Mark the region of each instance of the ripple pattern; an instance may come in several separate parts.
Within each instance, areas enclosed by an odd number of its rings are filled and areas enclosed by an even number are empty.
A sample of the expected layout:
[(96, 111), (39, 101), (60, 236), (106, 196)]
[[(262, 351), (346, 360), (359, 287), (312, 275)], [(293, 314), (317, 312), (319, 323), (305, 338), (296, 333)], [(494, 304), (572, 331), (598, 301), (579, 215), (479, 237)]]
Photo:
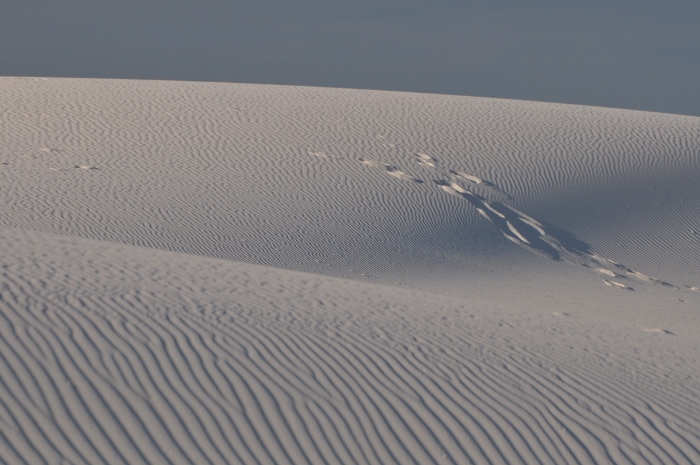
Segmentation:
[[(445, 279), (491, 262), (494, 254), (511, 263), (520, 257), (518, 247), (491, 233), (468, 205), (441, 194), (432, 181), (446, 178), (452, 172), (467, 172), (492, 183), (517, 200), (514, 207), (568, 230), (610, 258), (667, 281), (697, 286), (700, 255), (697, 215), (700, 205), (697, 184), (700, 179), (700, 118), (597, 108), (479, 98), (336, 89), (230, 84), (68, 79), (35, 80), (0, 78), (0, 225), (361, 279), (373, 275), (380, 282), (424, 281), (438, 275)], [(358, 160), (370, 160), (382, 168), (373, 169)], [(543, 262), (532, 262), (534, 268), (548, 266)]]
[(602, 325), (591, 325), (555, 315), (498, 307), (420, 292), (138, 248), (5, 229), (0, 239), (3, 266), (0, 290), (0, 462), (16, 464), (57, 463), (289, 464), (378, 463), (552, 463), (697, 463), (700, 458), (697, 341), (674, 344), (668, 337)]

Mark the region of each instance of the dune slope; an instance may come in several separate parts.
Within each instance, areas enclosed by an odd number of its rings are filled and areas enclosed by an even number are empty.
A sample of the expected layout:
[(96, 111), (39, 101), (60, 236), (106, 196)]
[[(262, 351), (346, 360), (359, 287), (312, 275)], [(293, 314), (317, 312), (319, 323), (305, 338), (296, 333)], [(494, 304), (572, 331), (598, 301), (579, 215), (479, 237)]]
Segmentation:
[(542, 103), (369, 91), (229, 84), (0, 77), (0, 463), (456, 463), (699, 463), (700, 455), (700, 229), (700, 118)]
[[(494, 254), (510, 263), (520, 255), (536, 267), (549, 267), (546, 261), (532, 261), (507, 239), (519, 239), (503, 221), (496, 232), (468, 198), (448, 194), (441, 186), (453, 182), (479, 196), (511, 220), (519, 211), (537, 221), (564, 229), (553, 240), (573, 244), (580, 240), (594, 251), (658, 279), (690, 286), (700, 267), (700, 225), (695, 214), (700, 208), (697, 181), (700, 177), (700, 118), (540, 103), (475, 98), (333, 89), (223, 84), (62, 79), (37, 80), (4, 78), (0, 87), (3, 109), (1, 114), (0, 225), (117, 242), (361, 279), (363, 274), (385, 281), (419, 281), (465, 275), (465, 269), (492, 269)], [(511, 223), (514, 228), (527, 228), (524, 222)]]
[(697, 409), (697, 362), (697, 339), (593, 324), (569, 315), (521, 308), (519, 312), (500, 302), (472, 301), (245, 264), (24, 232), (3, 231), (0, 249), (3, 257), (2, 318), (2, 458), (7, 463), (43, 463), (62, 458), (71, 463), (694, 463), (700, 458)]

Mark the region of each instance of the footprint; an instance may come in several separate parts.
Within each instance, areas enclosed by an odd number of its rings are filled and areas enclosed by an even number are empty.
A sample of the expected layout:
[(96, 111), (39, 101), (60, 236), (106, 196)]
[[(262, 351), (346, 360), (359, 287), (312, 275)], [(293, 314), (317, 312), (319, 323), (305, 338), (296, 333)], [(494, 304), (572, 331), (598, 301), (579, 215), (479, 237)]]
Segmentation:
[(476, 184), (483, 184), (487, 185), (491, 187), (495, 187), (494, 183), (486, 182), (480, 178), (476, 176), (471, 175), (464, 172), (459, 172), (451, 170), (450, 173), (451, 174)]
[(647, 275), (643, 273), (631, 270), (627, 270), (629, 275), (643, 281), (660, 285), (668, 287), (676, 287), (671, 284)]
[[(590, 245), (579, 239), (570, 232), (550, 224), (546, 225), (524, 213), (499, 201), (493, 201), (460, 185), (460, 180), (468, 182), (476, 186), (481, 186), (505, 195), (512, 200), (511, 196), (493, 183), (480, 177), (463, 172), (451, 170), (449, 179), (435, 180), (435, 184), (446, 193), (465, 199), (508, 240), (532, 252), (558, 261), (562, 260), (577, 266), (581, 266), (614, 279), (632, 279), (642, 283), (647, 283), (680, 289), (672, 284), (647, 275), (593, 252)], [(603, 279), (607, 286), (633, 291), (632, 287), (616, 281)], [(417, 154), (420, 163), (428, 158), (434, 160), (426, 154)], [(692, 291), (700, 291), (700, 287), (685, 286)], [(393, 168), (384, 165), (388, 171)], [(367, 164), (376, 162), (362, 161)]]
[(626, 267), (608, 258), (602, 256), (596, 253), (589, 253), (589, 257), (596, 262), (602, 265), (605, 264), (609, 264), (615, 267), (624, 271), (631, 271)]
[(606, 264), (610, 265), (624, 272), (628, 275), (624, 276), (609, 270), (606, 268), (595, 268), (585, 264), (584, 265), (592, 268), (596, 271), (609, 276), (617, 278), (631, 278), (641, 282), (654, 284), (672, 288), (678, 290), (679, 288), (670, 283), (666, 282), (631, 269), (623, 265), (605, 257), (603, 257), (595, 253), (592, 253), (588, 255), (593, 262), (603, 266)]
[(323, 159), (329, 159), (329, 157), (325, 152), (321, 151), (306, 150), (309, 155), (317, 157)]
[(437, 160), (434, 158), (426, 154), (422, 153), (416, 153), (417, 160), (420, 165), (430, 168), (431, 168), (435, 169)]
[(612, 271), (605, 268), (595, 268), (593, 269), (599, 273), (615, 278), (624, 278), (624, 277)]
[(375, 167), (380, 168), (378, 167), (383, 167), (385, 168), (389, 166), (387, 164), (367, 159), (362, 159), (362, 157), (359, 161), (364, 164), (371, 167)]
[(434, 181), (442, 190), (452, 195), (459, 197), (463, 197), (462, 194), (466, 194), (473, 195), (473, 193), (463, 188), (455, 183), (441, 180), (439, 181)]
[(385, 163), (375, 161), (366, 159), (360, 159), (360, 162), (368, 166), (376, 168), (382, 168), (391, 176), (401, 180), (409, 181), (419, 183), (424, 183), (421, 179), (416, 178), (404, 172), (395, 166), (389, 165)]
[(574, 253), (577, 250), (588, 246), (580, 246), (574, 241), (565, 237), (557, 238), (553, 233), (549, 233), (543, 224), (531, 217), (517, 210), (498, 202), (490, 202), (485, 198), (460, 186), (453, 180), (440, 180), (435, 182), (442, 190), (449, 194), (464, 198), (507, 239), (536, 253), (545, 255), (554, 260), (560, 260), (564, 252)]
[(632, 287), (624, 285), (625, 284), (619, 283), (614, 281), (604, 280), (607, 286), (616, 287), (622, 289), (633, 291), (635, 290)]
[(530, 243), (527, 238), (524, 237), (510, 222), (506, 220), (506, 224), (508, 228), (518, 239), (526, 244), (530, 245)]
[(642, 329), (642, 331), (647, 332), (654, 333), (658, 333), (671, 335), (675, 335), (675, 333), (671, 331), (666, 329), (657, 328), (654, 328), (650, 329)]
[(486, 187), (498, 192), (506, 196), (509, 200), (513, 200), (512, 196), (492, 182), (474, 175), (472, 175), (462, 171), (458, 171), (450, 170), (450, 174), (456, 177), (472, 183)]
[(418, 183), (422, 183), (423, 181), (408, 174), (404, 172), (393, 166), (390, 166), (386, 168), (389, 175), (402, 180), (414, 182)]
[(543, 236), (547, 234), (545, 230), (544, 231), (544, 226), (540, 223), (528, 216), (522, 216), (521, 219), (522, 221), (536, 230), (539, 234)]

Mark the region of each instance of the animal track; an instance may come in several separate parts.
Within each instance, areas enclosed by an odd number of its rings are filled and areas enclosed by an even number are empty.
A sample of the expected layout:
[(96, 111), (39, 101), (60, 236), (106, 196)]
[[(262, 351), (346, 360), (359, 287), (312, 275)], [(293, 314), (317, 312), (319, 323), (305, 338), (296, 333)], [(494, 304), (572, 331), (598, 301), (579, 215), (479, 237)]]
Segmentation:
[(328, 159), (329, 158), (327, 154), (325, 152), (321, 151), (316, 151), (308, 150), (307, 152), (309, 155), (324, 159)]
[(504, 195), (510, 200), (514, 200), (512, 196), (492, 182), (484, 179), (477, 176), (466, 173), (466, 172), (450, 170), (450, 173), (453, 177), (467, 181), (471, 183), (485, 187)]
[(652, 328), (648, 329), (644, 329), (641, 331), (647, 332), (658, 333), (670, 335), (675, 335), (675, 333), (669, 330), (658, 328)]
[(622, 278), (622, 276), (612, 271), (605, 268), (595, 268), (594, 270), (602, 274), (615, 278)]
[(423, 181), (406, 173), (395, 166), (389, 165), (385, 163), (378, 162), (366, 159), (361, 159), (359, 161), (368, 166), (378, 168), (383, 168), (389, 175), (398, 179), (413, 182), (419, 183), (423, 183)]
[(451, 174), (457, 177), (460, 177), (466, 180), (476, 184), (484, 184), (488, 186), (495, 186), (494, 184), (487, 181), (486, 182), (482, 179), (478, 177), (462, 172), (458, 172), (451, 170), (450, 173)]
[(426, 154), (422, 153), (416, 153), (417, 160), (420, 165), (430, 168), (431, 168), (435, 169), (437, 160), (434, 158)]
[(632, 276), (643, 281), (661, 285), (669, 287), (676, 287), (671, 284), (657, 279), (642, 273), (628, 269), (627, 268), (627, 273)]
[(552, 312), (553, 315), (559, 317), (572, 317), (572, 315), (570, 313), (566, 312), (558, 312), (554, 311), (556, 312)]
[(548, 227), (531, 217), (499, 202), (490, 202), (485, 198), (466, 189), (453, 182), (441, 180), (435, 182), (438, 186), (448, 193), (462, 197), (468, 201), (488, 220), (501, 232), (504, 237), (521, 246), (536, 253), (545, 255), (555, 260), (562, 260), (562, 254), (567, 253), (583, 254), (588, 250), (587, 245), (571, 237), (566, 237), (553, 231), (548, 231)]
[(330, 155), (324, 151), (320, 151), (308, 149), (306, 154), (313, 156), (323, 159), (337, 159), (341, 157)]
[(423, 181), (408, 174), (402, 171), (395, 167), (391, 166), (386, 168), (389, 175), (402, 180), (415, 182), (422, 183)]
[[(476, 185), (484, 184), (503, 193), (497, 186), (480, 178), (462, 172), (450, 171), (451, 177), (447, 180), (433, 181), (445, 192), (465, 199), (508, 240), (534, 253), (556, 260), (560, 260), (587, 268), (606, 276), (620, 280), (632, 278), (640, 282), (656, 284), (678, 289), (671, 284), (633, 270), (612, 260), (594, 253), (589, 245), (566, 230), (544, 223), (500, 202), (492, 201), (461, 186), (457, 178), (465, 179)], [(605, 279), (607, 285), (634, 291), (632, 287), (618, 282)]]
[[(578, 238), (570, 232), (550, 224), (540, 221), (501, 202), (492, 200), (484, 196), (489, 192), (500, 197), (504, 196), (511, 200), (512, 196), (490, 181), (463, 171), (450, 170), (447, 179), (434, 180), (435, 184), (446, 193), (466, 200), (507, 239), (525, 249), (553, 260), (562, 261), (586, 268), (611, 279), (603, 279), (607, 286), (633, 291), (633, 287), (617, 281), (632, 279), (637, 282), (654, 284), (679, 289), (675, 286), (632, 269), (593, 252), (590, 245)], [(358, 160), (369, 167), (383, 169), (391, 176), (401, 180), (422, 183), (423, 181), (406, 173), (394, 165), (362, 158)], [(418, 151), (415, 155), (419, 164), (432, 170), (437, 168), (437, 158)], [(464, 181), (482, 190), (482, 195), (464, 186)], [(688, 287), (692, 292), (700, 288)]]
[(359, 159), (361, 163), (371, 167), (387, 167), (388, 165), (386, 164), (367, 159)]
[(605, 284), (609, 286), (627, 290), (634, 291), (634, 289), (624, 284), (620, 283), (614, 281), (604, 280)]

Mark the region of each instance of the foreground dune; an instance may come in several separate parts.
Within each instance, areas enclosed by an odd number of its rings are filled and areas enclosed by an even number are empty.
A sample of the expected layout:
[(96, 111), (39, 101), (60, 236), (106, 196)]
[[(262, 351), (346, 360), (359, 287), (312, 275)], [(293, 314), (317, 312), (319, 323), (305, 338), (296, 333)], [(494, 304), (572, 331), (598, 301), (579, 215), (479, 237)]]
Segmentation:
[(227, 84), (59, 79), (2, 78), (0, 124), (0, 463), (576, 463), (696, 463), (700, 461), (700, 222), (700, 118), (540, 103), (400, 93)]

